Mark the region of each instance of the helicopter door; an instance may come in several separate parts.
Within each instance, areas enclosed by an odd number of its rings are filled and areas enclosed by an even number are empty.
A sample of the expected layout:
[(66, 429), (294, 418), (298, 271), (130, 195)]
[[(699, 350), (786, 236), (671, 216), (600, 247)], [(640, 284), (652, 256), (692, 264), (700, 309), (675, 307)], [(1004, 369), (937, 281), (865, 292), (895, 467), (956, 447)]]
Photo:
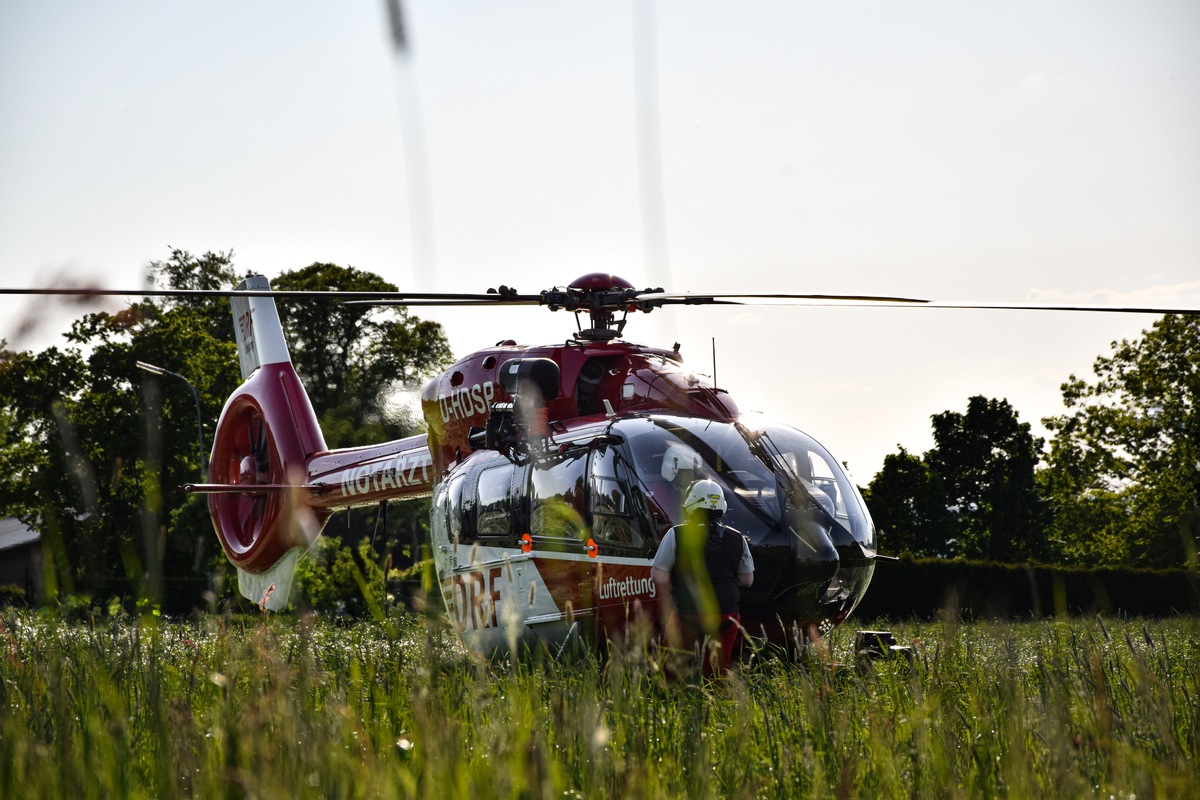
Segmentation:
[(622, 468), (616, 449), (610, 446), (601, 446), (592, 453), (590, 468), (590, 492), (589, 501), (593, 538), (605, 554), (635, 556), (647, 554), (647, 542), (651, 540), (643, 524), (647, 515), (637, 513), (638, 503), (643, 499), (631, 492), (628, 470)]
[(581, 449), (562, 455), (555, 455), (533, 461), (528, 469), (530, 506), (529, 527), (537, 567), (560, 615), (556, 621), (546, 618), (545, 622), (568, 622), (579, 616), (590, 616), (594, 603), (593, 581), (596, 562), (589, 555), (587, 544), (590, 534), (586, 519), (587, 450)]
[(649, 565), (645, 560), (656, 537), (652, 533), (652, 522), (642, 494), (631, 492), (632, 477), (616, 446), (601, 445), (591, 453), (589, 497), (593, 538), (603, 558), (597, 565), (594, 584), (596, 614), (599, 626), (608, 633), (620, 633), (634, 615), (648, 611), (656, 596), (656, 589), (649, 575)]

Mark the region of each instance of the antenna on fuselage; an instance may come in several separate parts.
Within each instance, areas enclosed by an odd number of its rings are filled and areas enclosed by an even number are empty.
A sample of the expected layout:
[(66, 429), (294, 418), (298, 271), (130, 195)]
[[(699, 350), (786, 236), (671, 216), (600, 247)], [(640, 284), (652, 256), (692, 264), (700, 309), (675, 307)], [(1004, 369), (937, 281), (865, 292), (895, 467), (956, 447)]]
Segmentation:
[(714, 388), (718, 386), (717, 377), (717, 369), (716, 354), (715, 337), (712, 337), (712, 379)]

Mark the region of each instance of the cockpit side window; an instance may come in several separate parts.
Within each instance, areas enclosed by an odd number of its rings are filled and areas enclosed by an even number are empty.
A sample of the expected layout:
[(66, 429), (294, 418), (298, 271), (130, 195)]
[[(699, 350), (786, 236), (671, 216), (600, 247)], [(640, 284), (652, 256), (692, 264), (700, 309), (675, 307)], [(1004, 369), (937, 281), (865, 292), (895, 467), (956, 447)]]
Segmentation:
[(590, 508), (592, 517), (593, 535), (597, 541), (639, 550), (643, 548), (645, 541), (635, 509), (636, 500), (631, 493), (627, 471), (621, 468), (614, 448), (602, 447), (591, 454)]
[[(841, 519), (848, 519), (847, 509), (839, 488), (837, 479), (831, 467), (818, 453), (810, 451), (808, 457), (810, 468), (811, 481), (815, 488), (828, 500), (831, 507), (826, 509), (831, 514)], [(818, 501), (824, 503), (819, 496)]]
[(563, 456), (553, 457), (534, 462), (530, 470), (530, 534), (535, 537), (569, 538), (579, 539), (586, 530), (585, 512), (586, 478), (586, 449)]
[(729, 506), (724, 521), (750, 538), (752, 544), (791, 542), (797, 518), (814, 518), (838, 547), (855, 543), (871, 551), (875, 546), (875, 530), (858, 490), (840, 465), (814, 439), (788, 426), (764, 423), (752, 428), (754, 419), (730, 423), (663, 414), (622, 420), (614, 425), (614, 432), (624, 438), (631, 472), (630, 485), (636, 500), (646, 499), (649, 536), (653, 536), (655, 526), (659, 536), (681, 519), (680, 503), (689, 483), (700, 478), (714, 479), (723, 489)]
[(682, 522), (682, 501), (689, 486), (698, 479), (712, 479), (722, 486), (730, 507), (726, 518), (727, 524), (749, 533), (779, 529), (779, 501), (774, 477), (766, 465), (752, 454), (746, 442), (733, 425), (711, 421), (666, 417), (649, 420), (632, 420), (620, 429), (626, 437), (643, 486), (653, 507), (652, 513), (658, 524), (660, 537), (670, 525)]

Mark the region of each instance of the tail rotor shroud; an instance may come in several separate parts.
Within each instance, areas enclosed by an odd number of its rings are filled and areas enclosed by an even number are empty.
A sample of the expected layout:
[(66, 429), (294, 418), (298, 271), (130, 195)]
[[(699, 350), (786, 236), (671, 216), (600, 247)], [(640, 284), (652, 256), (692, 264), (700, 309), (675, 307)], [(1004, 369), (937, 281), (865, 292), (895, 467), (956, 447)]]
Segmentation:
[(326, 450), (312, 407), (290, 363), (264, 365), (229, 398), (218, 424), (208, 476), (210, 484), (246, 486), (245, 492), (225, 492), (209, 494), (209, 505), (216, 531), (227, 557), (240, 570), (254, 575), (267, 571), (292, 548), (307, 549), (317, 537), (330, 512), (310, 505), (304, 497), (305, 465), (310, 457)]

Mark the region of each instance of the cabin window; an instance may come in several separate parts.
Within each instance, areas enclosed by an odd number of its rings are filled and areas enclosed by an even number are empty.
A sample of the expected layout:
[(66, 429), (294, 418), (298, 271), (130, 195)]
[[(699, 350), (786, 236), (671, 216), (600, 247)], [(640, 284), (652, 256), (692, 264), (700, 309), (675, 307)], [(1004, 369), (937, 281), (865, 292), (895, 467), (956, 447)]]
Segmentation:
[(447, 505), (447, 514), (449, 526), (449, 537), (452, 543), (457, 543), (463, 539), (463, 532), (462, 517), (463, 513), (462, 500), (464, 477), (461, 473), (451, 478), (446, 491)]
[(504, 463), (484, 470), (479, 474), (477, 493), (477, 531), (480, 536), (507, 536), (513, 532), (512, 519), (512, 493), (511, 488), (514, 466), (510, 463)]
[(585, 519), (586, 451), (580, 451), (563, 456), (534, 462), (530, 471), (530, 532), (531, 536), (580, 539), (587, 528)]
[(449, 524), (450, 508), (448, 492), (443, 490), (435, 494), (435, 499), (431, 511), (431, 532), (435, 538), (443, 536), (450, 541), (450, 529)]

